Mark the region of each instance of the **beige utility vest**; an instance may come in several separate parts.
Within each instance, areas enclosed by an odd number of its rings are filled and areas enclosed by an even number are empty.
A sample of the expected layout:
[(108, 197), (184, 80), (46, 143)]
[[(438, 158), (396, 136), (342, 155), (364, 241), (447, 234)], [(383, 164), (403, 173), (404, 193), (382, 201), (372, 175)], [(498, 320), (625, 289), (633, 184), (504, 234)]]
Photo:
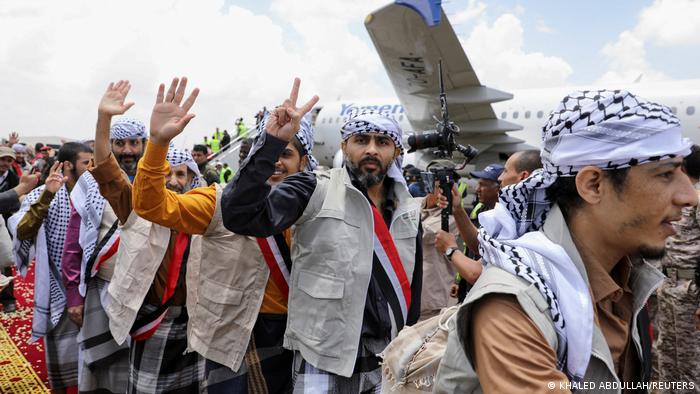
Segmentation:
[[(128, 336), (155, 276), (169, 246), (171, 229), (153, 223), (141, 218), (133, 210), (121, 228), (119, 248), (117, 252), (113, 275), (108, 288), (105, 310), (109, 318), (110, 330), (117, 344), (122, 344)], [(193, 236), (188, 259), (188, 275), (196, 274), (190, 271), (189, 263), (199, 259), (201, 251), (201, 236)]]
[[(471, 308), (476, 301), (490, 294), (513, 294), (524, 311), (540, 330), (556, 354), (558, 343), (555, 328), (548, 309), (547, 302), (535, 286), (522, 279), (494, 266), (490, 266), (482, 272), (478, 280), (468, 294), (456, 316), (456, 322), (464, 322), (471, 319)], [(446, 350), (440, 364), (433, 393), (481, 393), (482, 389), (471, 362), (466, 356), (464, 344), (460, 340), (454, 324), (449, 334)], [(591, 358), (583, 380), (588, 387), (575, 391), (579, 393), (620, 393), (620, 383), (606, 339), (597, 324), (594, 324)], [(661, 273), (646, 262), (642, 261), (633, 269), (629, 283), (634, 295), (633, 306), (635, 312), (632, 318), (631, 336), (638, 354), (642, 354), (642, 347), (637, 324), (637, 317), (652, 292), (660, 285), (664, 278)], [(588, 279), (583, 262), (574, 244), (563, 216), (559, 207), (555, 205), (550, 211), (542, 230), (549, 239), (563, 248), (588, 284)], [(589, 391), (589, 387), (596, 388)]]
[[(373, 252), (373, 217), (368, 199), (353, 186), (345, 168), (337, 168), (326, 172), (317, 172), (317, 185), (305, 210), (295, 225), (291, 252), (294, 265), (291, 275), (289, 310), (284, 346), (289, 349), (300, 351), (303, 358), (317, 368), (343, 376), (351, 376), (355, 365), (363, 320), (364, 309), (372, 270)], [(394, 212), (389, 228), (409, 280), (412, 280), (415, 263), (416, 242), (420, 213), (420, 203), (411, 197), (404, 184), (396, 182), (393, 187), (398, 204)]]
[[(103, 212), (99, 230), (98, 231), (98, 243), (102, 240), (110, 229), (114, 222), (118, 219), (110, 204), (106, 202)], [(110, 281), (113, 275), (117, 252), (115, 254), (101, 263), (96, 275), (97, 276), (106, 281)]]
[(222, 188), (217, 183), (216, 194), (216, 208), (211, 222), (202, 239), (202, 259), (188, 266), (187, 280), (188, 290), (187, 306), (189, 315), (188, 330), (188, 347), (206, 358), (228, 367), (235, 371), (239, 369), (250, 340), (252, 330), (259, 313), (269, 275), (269, 271), (255, 237), (238, 235), (231, 232), (224, 227), (221, 214), (221, 200)]

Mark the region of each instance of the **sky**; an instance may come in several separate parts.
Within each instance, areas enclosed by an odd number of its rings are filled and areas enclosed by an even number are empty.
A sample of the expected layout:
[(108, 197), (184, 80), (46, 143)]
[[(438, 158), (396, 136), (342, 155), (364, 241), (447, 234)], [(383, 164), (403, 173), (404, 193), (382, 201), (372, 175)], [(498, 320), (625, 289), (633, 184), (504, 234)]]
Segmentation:
[[(218, 127), (232, 130), (235, 119), (243, 116), (249, 124), (259, 107), (275, 105), (285, 98), (296, 75), (302, 79), (300, 101), (317, 93), (322, 101), (393, 96), (393, 89), (363, 25), (365, 16), (389, 2), (385, 0), (148, 0), (121, 0), (117, 2), (101, 0), (0, 0), (0, 137), (14, 131), (26, 136), (56, 135), (79, 139), (93, 138), (98, 102), (110, 81), (129, 79), (133, 86), (129, 99), (137, 103), (126, 115), (148, 122), (158, 84), (184, 75), (202, 91), (192, 110), (197, 116), (175, 143), (190, 146)], [(503, 90), (571, 85), (605, 86), (607, 82), (629, 82), (641, 75), (644, 81), (700, 79), (700, 0), (631, 0), (570, 2), (494, 0), (445, 0), (442, 5), (482, 83)]]

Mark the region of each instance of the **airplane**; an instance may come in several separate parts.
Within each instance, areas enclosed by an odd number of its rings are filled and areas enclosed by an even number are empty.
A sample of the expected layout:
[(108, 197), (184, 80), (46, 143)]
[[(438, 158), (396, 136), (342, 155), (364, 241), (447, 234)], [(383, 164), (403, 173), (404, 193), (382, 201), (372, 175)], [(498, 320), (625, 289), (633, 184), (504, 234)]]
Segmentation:
[[(445, 86), (450, 117), (462, 130), (455, 140), (461, 144), (475, 146), (481, 153), (466, 169), (481, 168), (491, 163), (504, 162), (511, 153), (527, 149), (539, 149), (541, 144), (541, 130), (550, 113), (565, 95), (575, 90), (625, 89), (645, 98), (671, 107), (680, 119), (685, 136), (700, 143), (700, 79), (652, 83), (641, 82), (642, 76), (632, 83), (582, 87), (567, 86), (554, 88), (514, 90), (510, 93), (482, 85), (438, 0), (398, 0), (369, 14), (365, 19), (365, 25), (393, 86), (396, 96), (361, 100), (343, 100), (320, 105), (312, 110), (315, 133), (314, 155), (323, 166), (338, 167), (342, 165), (340, 127), (353, 114), (363, 110), (373, 110), (387, 113), (395, 118), (404, 132), (404, 139), (410, 133), (434, 132), (436, 127), (434, 116), (440, 115), (438, 71), (438, 61), (442, 61)], [(429, 150), (422, 150), (406, 155), (403, 165), (412, 164), (423, 169), (437, 157)], [(238, 155), (234, 140), (232, 151), (219, 154), (219, 159), (236, 169), (238, 165)], [(458, 154), (453, 158), (457, 162), (461, 161)]]

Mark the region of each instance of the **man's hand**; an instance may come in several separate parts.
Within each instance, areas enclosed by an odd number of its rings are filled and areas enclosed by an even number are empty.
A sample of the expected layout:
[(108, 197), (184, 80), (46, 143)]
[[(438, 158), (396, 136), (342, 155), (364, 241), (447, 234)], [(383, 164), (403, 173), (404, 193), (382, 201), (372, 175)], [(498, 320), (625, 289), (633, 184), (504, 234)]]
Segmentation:
[(107, 116), (122, 115), (135, 104), (132, 101), (125, 104), (125, 100), (131, 87), (129, 81), (120, 80), (116, 83), (110, 83), (98, 106), (98, 114)]
[(11, 146), (18, 143), (19, 141), (19, 136), (17, 132), (11, 132), (8, 137), (8, 144)]
[(55, 194), (66, 181), (67, 181), (67, 177), (64, 177), (61, 171), (64, 164), (58, 161), (53, 164), (51, 168), (48, 176), (45, 182), (45, 189)]
[(457, 249), (457, 245), (455, 236), (449, 233), (442, 230), (438, 230), (436, 234), (436, 238), (435, 245), (438, 251), (443, 255), (449, 247)]
[(168, 146), (171, 140), (181, 133), (195, 115), (188, 112), (194, 103), (199, 93), (199, 89), (195, 88), (181, 106), (184, 96), (188, 78), (184, 77), (181, 80), (174, 78), (167, 92), (164, 95), (165, 85), (161, 84), (158, 90), (156, 102), (153, 109), (150, 122), (150, 134), (151, 142), (160, 145)]
[(83, 322), (83, 318), (84, 306), (82, 305), (77, 305), (79, 306), (68, 307), (67, 310), (68, 316), (71, 321), (75, 323), (78, 327), (82, 327)]
[(457, 209), (463, 209), (462, 206), (462, 196), (459, 191), (457, 185), (458, 184), (454, 184), (451, 191), (452, 193), (452, 201), (453, 211)]
[(290, 141), (295, 135), (299, 129), (301, 120), (305, 114), (309, 112), (318, 101), (319, 97), (315, 95), (305, 104), (301, 108), (297, 108), (297, 102), (300, 84), (300, 78), (295, 78), (289, 98), (284, 101), (282, 105), (272, 110), (265, 127), (267, 133), (286, 141)]
[(39, 174), (29, 174), (21, 176), (19, 184), (14, 188), (15, 192), (17, 193), (18, 197), (28, 193), (32, 190), (38, 185), (39, 179)]

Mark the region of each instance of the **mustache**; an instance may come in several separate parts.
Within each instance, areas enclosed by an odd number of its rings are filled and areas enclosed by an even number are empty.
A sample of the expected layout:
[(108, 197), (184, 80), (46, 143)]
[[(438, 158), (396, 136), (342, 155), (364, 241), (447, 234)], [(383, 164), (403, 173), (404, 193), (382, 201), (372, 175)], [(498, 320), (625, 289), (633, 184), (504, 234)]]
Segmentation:
[(371, 163), (376, 165), (381, 169), (385, 168), (384, 167), (379, 159), (376, 158), (371, 156), (367, 156), (359, 161), (358, 166), (359, 167), (365, 164)]

